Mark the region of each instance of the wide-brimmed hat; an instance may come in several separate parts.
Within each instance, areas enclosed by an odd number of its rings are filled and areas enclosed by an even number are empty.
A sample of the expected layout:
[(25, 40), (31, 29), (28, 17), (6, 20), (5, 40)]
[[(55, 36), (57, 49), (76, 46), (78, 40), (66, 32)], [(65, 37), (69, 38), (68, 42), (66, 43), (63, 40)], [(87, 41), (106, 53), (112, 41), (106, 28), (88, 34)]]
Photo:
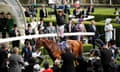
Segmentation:
[(111, 23), (112, 19), (111, 18), (107, 18), (105, 21), (106, 25), (108, 23)]

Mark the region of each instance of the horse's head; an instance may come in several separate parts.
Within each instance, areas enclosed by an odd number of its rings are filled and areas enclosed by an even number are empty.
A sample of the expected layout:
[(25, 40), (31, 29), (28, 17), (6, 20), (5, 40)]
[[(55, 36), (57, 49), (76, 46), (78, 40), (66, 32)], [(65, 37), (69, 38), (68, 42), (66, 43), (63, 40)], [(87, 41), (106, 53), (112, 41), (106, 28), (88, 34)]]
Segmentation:
[(38, 49), (42, 47), (43, 45), (44, 47), (44, 40), (40, 38), (39, 37), (36, 41), (35, 48)]
[(42, 47), (43, 46), (48, 52), (50, 56), (53, 60), (58, 59), (60, 59), (61, 53), (61, 52), (58, 45), (56, 45), (58, 44), (54, 42), (54, 41), (46, 39), (42, 39), (38, 38), (36, 41), (36, 49), (38, 49)]

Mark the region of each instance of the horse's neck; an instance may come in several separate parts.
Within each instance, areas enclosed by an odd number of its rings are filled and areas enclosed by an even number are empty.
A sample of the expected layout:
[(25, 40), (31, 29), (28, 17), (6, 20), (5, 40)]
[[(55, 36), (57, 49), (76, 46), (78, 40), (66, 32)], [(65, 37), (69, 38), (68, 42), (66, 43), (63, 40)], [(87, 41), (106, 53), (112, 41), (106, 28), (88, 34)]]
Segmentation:
[(48, 49), (50, 49), (49, 44), (50, 43), (46, 40), (44, 43), (44, 47)]
[(44, 43), (44, 46), (48, 52), (48, 53), (53, 60), (54, 62), (55, 58), (53, 55), (51, 49), (52, 51), (52, 48), (53, 42), (51, 42), (48, 40), (47, 39)]

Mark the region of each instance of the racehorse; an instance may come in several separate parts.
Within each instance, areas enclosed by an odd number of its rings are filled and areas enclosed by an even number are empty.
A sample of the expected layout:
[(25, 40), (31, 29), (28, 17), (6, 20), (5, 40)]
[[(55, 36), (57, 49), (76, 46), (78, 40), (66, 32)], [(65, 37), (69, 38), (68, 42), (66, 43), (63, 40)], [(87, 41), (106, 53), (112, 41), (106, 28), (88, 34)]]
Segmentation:
[[(46, 49), (48, 52), (48, 53), (54, 62), (56, 59), (60, 59), (61, 57), (62, 52), (58, 44), (52, 40), (44, 39), (38, 38), (36, 41), (36, 48), (38, 49), (42, 47), (42, 45), (45, 49), (46, 47)], [(83, 49), (82, 42), (77, 40), (67, 40), (67, 42), (69, 46), (69, 49), (70, 47), (73, 53), (74, 53), (76, 57), (81, 56), (82, 56)]]

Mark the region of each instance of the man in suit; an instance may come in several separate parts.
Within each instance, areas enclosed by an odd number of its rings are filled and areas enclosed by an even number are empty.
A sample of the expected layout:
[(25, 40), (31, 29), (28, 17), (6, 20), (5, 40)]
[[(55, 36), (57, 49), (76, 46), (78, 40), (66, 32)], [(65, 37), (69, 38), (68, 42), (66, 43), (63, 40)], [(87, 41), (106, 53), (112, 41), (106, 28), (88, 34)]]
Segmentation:
[(28, 28), (25, 30), (25, 34), (28, 35), (34, 35), (35, 33), (34, 28), (33, 30), (31, 24), (28, 24)]
[(19, 50), (16, 46), (14, 49), (13, 47), (13, 54), (11, 54), (11, 55), (8, 60), (9, 60), (9, 72), (22, 72), (22, 67), (21, 69), (22, 65), (24, 65), (23, 59), (22, 58), (19, 54)]
[(24, 61), (28, 61), (32, 56), (32, 47), (29, 39), (26, 39), (24, 44), (26, 45), (22, 48), (22, 52), (21, 52), (24, 57)]
[(0, 72), (8, 72), (7, 64), (8, 54), (9, 44), (8, 43), (4, 43), (4, 45), (3, 43), (0, 49)]
[(74, 18), (81, 18), (82, 12), (80, 9), (80, 7), (77, 8), (76, 7), (73, 11), (73, 15), (76, 17)]
[[(13, 29), (10, 34), (12, 36), (10, 37), (15, 37), (20, 36), (20, 31), (18, 29), (16, 24), (15, 23)], [(14, 41), (12, 41), (12, 47), (18, 47), (18, 49), (20, 45), (20, 41), (18, 40)]]
[(40, 18), (44, 18), (47, 17), (47, 10), (44, 5), (43, 5), (40, 10)]
[(0, 15), (0, 32), (2, 32), (2, 38), (6, 38), (6, 33), (8, 33), (7, 24), (7, 19), (5, 17), (4, 12), (1, 12)]
[[(35, 33), (34, 28), (33, 30), (31, 24), (28, 24), (28, 27), (25, 31), (25, 35), (34, 35)], [(33, 45), (34, 47), (35, 41), (34, 39), (30, 39), (32, 47)]]
[(11, 32), (14, 26), (14, 21), (11, 14), (9, 13), (7, 13), (7, 23), (6, 21), (7, 25), (7, 31), (10, 37), (10, 32)]
[(75, 72), (74, 62), (75, 58), (75, 56), (70, 49), (71, 48), (65, 48), (65, 52), (61, 55), (62, 61), (63, 59), (63, 64), (61, 69), (62, 71), (60, 72)]
[(102, 65), (103, 65), (104, 72), (116, 72), (112, 70), (115, 70), (113, 69), (114, 65), (112, 57), (112, 51), (108, 48), (107, 44), (101, 45), (103, 47), (100, 48), (100, 52), (101, 56), (100, 55)]
[(70, 9), (66, 0), (62, 1), (64, 2), (64, 13), (70, 15)]
[(93, 13), (94, 12), (94, 8), (92, 4), (88, 7), (88, 10), (89, 14)]
[(92, 43), (93, 44), (93, 48), (95, 48), (95, 40), (98, 35), (98, 34), (95, 24), (95, 20), (91, 20), (91, 22), (89, 26), (88, 27), (88, 32), (94, 32), (96, 34), (93, 36), (89, 36), (89, 43)]
[[(10, 33), (11, 37), (15, 37), (20, 36), (20, 31), (18, 29), (16, 24), (15, 23), (13, 29)], [(18, 40), (14, 41), (12, 41), (12, 47), (18, 47), (18, 49), (20, 45), (20, 41)]]
[[(56, 30), (55, 25), (54, 27), (52, 22), (49, 22), (49, 26), (47, 28), (48, 33), (56, 33)], [(48, 38), (55, 41), (55, 37), (50, 37)]]
[(39, 24), (38, 22), (38, 26), (37, 29), (39, 34), (47, 33), (46, 32), (45, 30), (47, 26), (46, 23), (45, 24), (43, 18), (41, 18)]
[(86, 7), (84, 7), (84, 9), (82, 11), (82, 18), (87, 18), (89, 14)]
[[(69, 32), (69, 33), (77, 31), (76, 30), (75, 25), (72, 18), (70, 18), (69, 21), (69, 23), (65, 25), (65, 32)], [(67, 38), (75, 40), (77, 39), (76, 36), (70, 36)]]

